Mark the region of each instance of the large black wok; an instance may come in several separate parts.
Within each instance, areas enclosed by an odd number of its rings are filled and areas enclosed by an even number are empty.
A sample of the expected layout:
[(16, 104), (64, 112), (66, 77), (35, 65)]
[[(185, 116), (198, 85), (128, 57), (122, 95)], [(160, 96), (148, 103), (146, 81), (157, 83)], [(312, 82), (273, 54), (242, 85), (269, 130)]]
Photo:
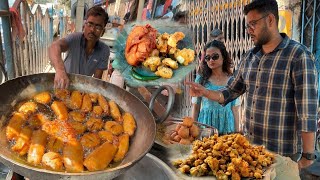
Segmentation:
[(13, 171), (31, 179), (78, 179), (96, 179), (111, 179), (125, 172), (130, 167), (142, 158), (151, 148), (154, 142), (156, 131), (156, 125), (155, 120), (151, 112), (146, 105), (132, 94), (112, 84), (91, 77), (80, 75), (69, 74), (70, 82), (70, 89), (75, 89), (86, 92), (93, 92), (101, 94), (107, 98), (115, 101), (124, 111), (132, 113), (137, 123), (137, 128), (135, 134), (130, 143), (129, 151), (121, 164), (113, 168), (94, 172), (72, 173), (68, 173), (52, 171), (29, 165), (22, 158), (18, 158), (8, 147), (6, 140), (4, 128), (7, 124), (8, 118), (13, 106), (18, 102), (27, 98), (31, 98), (35, 93), (47, 90), (52, 90), (53, 86), (54, 74), (48, 73), (44, 73), (42, 74), (38, 74), (19, 77), (15, 79), (7, 81), (0, 85), (0, 128), (1, 132), (0, 137), (0, 161), (4, 164), (12, 169)]

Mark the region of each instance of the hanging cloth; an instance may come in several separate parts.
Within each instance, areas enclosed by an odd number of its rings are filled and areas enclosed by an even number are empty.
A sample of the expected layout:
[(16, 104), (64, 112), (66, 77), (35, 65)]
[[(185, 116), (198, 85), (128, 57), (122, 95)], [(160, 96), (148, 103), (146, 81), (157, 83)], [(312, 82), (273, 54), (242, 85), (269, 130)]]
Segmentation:
[(172, 0), (166, 0), (166, 2), (165, 2), (162, 15), (166, 14), (167, 12), (168, 7), (171, 6)]
[(23, 41), (26, 34), (24, 29), (23, 26), (20, 15), (16, 8), (10, 8), (9, 10), (11, 14), (11, 21), (12, 31), (11, 33), (13, 41), (18, 36), (21, 42), (22, 41)]

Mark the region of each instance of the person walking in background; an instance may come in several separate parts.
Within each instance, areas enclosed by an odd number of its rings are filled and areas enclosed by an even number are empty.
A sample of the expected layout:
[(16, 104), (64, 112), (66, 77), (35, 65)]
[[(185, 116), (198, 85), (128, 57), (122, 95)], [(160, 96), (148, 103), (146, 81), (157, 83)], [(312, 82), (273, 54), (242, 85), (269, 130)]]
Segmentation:
[(188, 21), (188, 12), (186, 11), (180, 11), (176, 13), (173, 18), (174, 21), (184, 25), (186, 25)]
[(153, 1), (149, 1), (147, 0), (145, 3), (142, 14), (142, 20), (150, 20), (151, 18), (152, 4)]
[[(49, 48), (49, 58), (56, 72), (54, 82), (54, 88), (67, 88), (69, 84), (69, 79), (67, 73), (83, 74), (84, 75), (93, 76), (97, 78), (102, 78), (103, 70), (107, 69), (107, 61), (109, 57), (110, 53), (110, 49), (106, 44), (99, 40), (105, 31), (105, 26), (108, 21), (108, 15), (102, 7), (98, 6), (94, 6), (88, 10), (86, 19), (85, 23), (83, 27), (83, 32), (76, 32), (69, 35), (52, 43)], [(65, 61), (62, 60), (61, 53), (68, 51)]]
[[(205, 88), (209, 90), (217, 90), (225, 86), (232, 77), (232, 73), (230, 69), (232, 62), (231, 58), (230, 58), (225, 46), (222, 42), (215, 40), (210, 42), (205, 46), (204, 51), (205, 56), (204, 60), (201, 64), (202, 68), (196, 78), (195, 82), (201, 84)], [(198, 96), (200, 97), (192, 98), (193, 106), (192, 115), (194, 119), (200, 122), (214, 127), (218, 129), (219, 134), (225, 134), (239, 131), (239, 99), (235, 100), (224, 107), (218, 103), (207, 98), (203, 96)]]
[(167, 13), (163, 15), (164, 16), (160, 18), (163, 19), (167, 21), (171, 21), (173, 17), (172, 6), (169, 6), (167, 10)]
[(190, 90), (190, 95), (205, 97), (221, 104), (226, 105), (245, 93), (245, 132), (249, 140), (254, 144), (263, 145), (270, 151), (289, 157), (293, 160), (298, 162), (300, 168), (305, 168), (311, 165), (316, 157), (315, 154), (315, 138), (318, 104), (318, 83), (317, 70), (315, 66), (315, 60), (312, 54), (306, 47), (299, 43), (290, 39), (285, 33), (280, 33), (278, 27), (279, 18), (278, 9), (278, 5), (276, 0), (255, 0), (245, 6), (244, 11), (247, 22), (246, 28), (249, 35), (254, 43), (255, 47), (247, 52), (244, 56), (236, 71), (234, 80), (226, 87), (220, 90), (208, 90), (200, 84), (189, 82)]
[(210, 32), (210, 41), (217, 40), (223, 42), (224, 42), (224, 33), (219, 29), (216, 28), (214, 29)]
[(155, 13), (154, 17), (155, 15), (155, 18), (161, 18), (162, 17), (164, 13), (163, 12), (164, 6), (164, 2), (159, 1), (161, 2), (160, 3), (156, 8)]

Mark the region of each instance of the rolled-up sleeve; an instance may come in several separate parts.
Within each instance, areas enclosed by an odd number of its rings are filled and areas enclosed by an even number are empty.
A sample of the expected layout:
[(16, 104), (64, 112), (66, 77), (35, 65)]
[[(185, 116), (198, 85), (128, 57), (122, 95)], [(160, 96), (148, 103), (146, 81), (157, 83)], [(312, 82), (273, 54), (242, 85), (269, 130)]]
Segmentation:
[(225, 100), (221, 105), (224, 106), (230, 102), (234, 101), (236, 99), (246, 91), (246, 86), (242, 77), (242, 74), (244, 61), (241, 61), (241, 62), (238, 67), (234, 74), (235, 74), (234, 78), (230, 79), (228, 82), (226, 87), (219, 90), (223, 95)]
[(313, 55), (308, 51), (303, 52), (294, 62), (292, 76), (294, 87), (295, 92), (294, 97), (298, 118), (297, 125), (297, 130), (307, 132), (314, 132), (318, 129), (316, 124), (317, 122), (318, 98), (318, 77), (317, 70), (315, 66), (315, 61)]

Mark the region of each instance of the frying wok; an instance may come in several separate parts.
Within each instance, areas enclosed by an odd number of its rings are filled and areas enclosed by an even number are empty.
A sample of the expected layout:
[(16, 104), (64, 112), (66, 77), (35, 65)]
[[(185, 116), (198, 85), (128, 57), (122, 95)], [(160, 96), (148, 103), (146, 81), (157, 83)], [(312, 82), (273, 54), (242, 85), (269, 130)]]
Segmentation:
[[(20, 101), (31, 98), (35, 93), (47, 90), (51, 91), (53, 87), (54, 73), (43, 73), (41, 74), (37, 74), (19, 77), (15, 79), (7, 81), (0, 85), (0, 148), (0, 161), (4, 164), (9, 167), (15, 172), (32, 179), (75, 179), (79, 180), (84, 179), (111, 179), (116, 177), (123, 173), (134, 164), (140, 160), (151, 148), (154, 142), (156, 131), (156, 125), (155, 120), (151, 112), (146, 105), (132, 94), (110, 83), (86, 76), (73, 74), (69, 74), (70, 84), (69, 90), (76, 89), (81, 91), (99, 93), (111, 100), (114, 100), (124, 111), (132, 113), (137, 123), (137, 128), (134, 136), (131, 138), (129, 150), (123, 161), (120, 164), (113, 168), (106, 169), (101, 171), (77, 173), (57, 172), (30, 165), (24, 160), (11, 151), (6, 140), (5, 132), (5, 128), (13, 106)], [(168, 115), (173, 104), (169, 102), (167, 113)], [(167, 90), (173, 92), (172, 88)], [(162, 119), (167, 118), (164, 115)]]

